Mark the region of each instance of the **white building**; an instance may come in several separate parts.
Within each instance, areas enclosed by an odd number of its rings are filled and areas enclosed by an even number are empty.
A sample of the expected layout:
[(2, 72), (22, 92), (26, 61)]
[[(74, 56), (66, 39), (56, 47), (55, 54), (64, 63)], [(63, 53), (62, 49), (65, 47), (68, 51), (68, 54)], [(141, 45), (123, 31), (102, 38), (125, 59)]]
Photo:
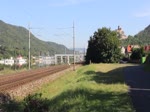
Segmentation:
[(50, 65), (56, 64), (55, 63), (55, 57), (53, 56), (38, 56), (40, 57), (36, 60), (35, 60), (38, 65), (39, 63), (39, 66)]
[(27, 63), (27, 60), (23, 58), (23, 57), (19, 55), (16, 59), (12, 59), (14, 58), (12, 57), (9, 59), (4, 59), (0, 60), (0, 64), (9, 65), (11, 66), (15, 64), (20, 66)]
[(0, 59), (0, 64), (4, 64), (4, 59), (2, 59), (1, 61)]
[(124, 51), (126, 51), (125, 47), (122, 46), (121, 49), (121, 54), (125, 54), (126, 52)]
[(14, 59), (12, 57), (9, 59), (4, 59), (0, 60), (0, 64), (3, 64), (12, 66), (14, 63)]
[[(68, 63), (69, 64), (74, 62), (74, 58), (73, 54), (55, 54), (55, 64), (59, 64)], [(84, 54), (75, 54), (75, 63), (83, 62), (84, 60)]]
[(27, 64), (27, 59), (24, 59), (20, 54), (15, 60), (15, 64), (19, 66), (24, 65), (22, 64)]

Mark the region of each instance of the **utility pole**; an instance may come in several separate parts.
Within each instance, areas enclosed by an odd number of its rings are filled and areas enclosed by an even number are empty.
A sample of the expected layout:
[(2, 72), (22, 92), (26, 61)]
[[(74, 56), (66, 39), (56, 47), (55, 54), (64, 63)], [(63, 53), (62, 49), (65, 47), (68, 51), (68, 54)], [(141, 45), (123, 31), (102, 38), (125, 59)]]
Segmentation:
[(73, 23), (73, 59), (74, 57), (73, 62), (73, 71), (75, 71), (75, 30), (74, 21)]
[(30, 59), (31, 61), (30, 52), (30, 37), (31, 39), (30, 34), (30, 23), (28, 24), (29, 36), (29, 52), (28, 53), (29, 57), (28, 55), (29, 60), (28, 58), (29, 62), (28, 68), (30, 71), (30, 65), (31, 63)]
[(73, 71), (75, 71), (75, 31), (74, 20), (73, 22), (73, 26), (72, 27), (62, 28), (57, 28), (60, 29), (71, 29), (69, 28), (73, 29)]
[(29, 62), (28, 67), (29, 71), (31, 68), (31, 42), (30, 44), (31, 38), (31, 31), (29, 30), (34, 29), (42, 29), (40, 28), (32, 28), (30, 27), (30, 23), (28, 24), (29, 36), (29, 47), (28, 56), (29, 54), (28, 58)]

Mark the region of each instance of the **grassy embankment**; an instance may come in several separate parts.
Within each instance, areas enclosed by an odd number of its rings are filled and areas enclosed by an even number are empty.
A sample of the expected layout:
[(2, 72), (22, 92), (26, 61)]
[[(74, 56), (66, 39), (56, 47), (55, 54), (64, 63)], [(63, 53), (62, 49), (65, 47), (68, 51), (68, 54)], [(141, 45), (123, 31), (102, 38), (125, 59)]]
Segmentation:
[[(26, 112), (30, 112), (31, 110), (35, 112), (68, 112), (134, 112), (131, 101), (128, 95), (128, 87), (125, 85), (123, 77), (123, 68), (124, 68), (132, 65), (122, 64), (90, 64), (92, 65), (83, 66), (79, 68), (75, 71), (66, 72), (63, 76), (56, 80), (47, 84), (43, 85), (42, 89), (36, 92), (37, 93), (41, 93), (43, 97), (41, 97), (34, 95), (29, 96), (23, 101), (24, 100), (18, 101), (20, 102), (14, 100), (7, 104), (1, 105), (0, 107), (8, 112), (15, 112), (19, 111), (20, 112), (24, 111)], [(36, 97), (36, 99), (33, 98)]]
[(10, 68), (5, 68), (5, 69), (0, 71), (0, 75), (4, 75), (16, 73), (28, 70), (26, 69), (16, 70), (8, 69)]
[(123, 68), (130, 65), (112, 64), (91, 64), (93, 65), (84, 66), (80, 68), (75, 72), (71, 72), (67, 73), (62, 77), (52, 83), (51, 83), (44, 85), (42, 89), (38, 91), (38, 93), (42, 93), (42, 98), (46, 98), (49, 102), (49, 108), (50, 112), (133, 112), (131, 101), (128, 95), (128, 87), (125, 85), (123, 77)]

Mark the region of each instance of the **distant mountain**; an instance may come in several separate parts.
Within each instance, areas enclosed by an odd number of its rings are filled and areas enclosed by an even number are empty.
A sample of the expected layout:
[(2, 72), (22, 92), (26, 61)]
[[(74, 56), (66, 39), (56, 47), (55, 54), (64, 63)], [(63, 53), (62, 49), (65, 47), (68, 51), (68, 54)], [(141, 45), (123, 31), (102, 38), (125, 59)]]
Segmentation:
[(86, 49), (84, 48), (76, 48), (74, 49), (80, 53), (85, 53), (86, 51)]
[[(16, 26), (14, 25), (8, 24), (0, 20), (0, 56), (3, 55), (13, 55), (17, 54), (28, 55), (29, 37), (29, 31), (25, 28), (20, 26)], [(62, 45), (52, 42), (46, 42), (41, 40), (37, 38), (31, 33), (31, 55), (44, 55), (49, 54), (51, 55), (57, 53), (64, 53), (66, 48), (66, 52), (70, 52), (69, 48), (68, 50), (64, 45)]]
[(150, 45), (150, 25), (148, 26), (143, 30), (138, 33), (134, 36), (130, 36), (130, 34), (127, 39), (121, 40), (121, 42), (122, 46), (133, 45), (140, 45), (141, 46)]
[(139, 32), (139, 33), (134, 36), (134, 37), (140, 41), (140, 44), (145, 45), (150, 45), (150, 25), (148, 26), (143, 30)]

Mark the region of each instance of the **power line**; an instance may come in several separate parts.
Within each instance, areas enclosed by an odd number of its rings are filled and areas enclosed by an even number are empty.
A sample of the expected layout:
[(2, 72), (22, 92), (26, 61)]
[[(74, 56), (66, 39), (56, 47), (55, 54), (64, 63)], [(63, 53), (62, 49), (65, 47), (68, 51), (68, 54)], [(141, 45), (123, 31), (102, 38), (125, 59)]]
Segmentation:
[(73, 31), (73, 59), (74, 57), (73, 62), (73, 71), (75, 71), (75, 29), (74, 20), (73, 22), (73, 26), (71, 27), (59, 28), (56, 29), (71, 29), (72, 27)]

